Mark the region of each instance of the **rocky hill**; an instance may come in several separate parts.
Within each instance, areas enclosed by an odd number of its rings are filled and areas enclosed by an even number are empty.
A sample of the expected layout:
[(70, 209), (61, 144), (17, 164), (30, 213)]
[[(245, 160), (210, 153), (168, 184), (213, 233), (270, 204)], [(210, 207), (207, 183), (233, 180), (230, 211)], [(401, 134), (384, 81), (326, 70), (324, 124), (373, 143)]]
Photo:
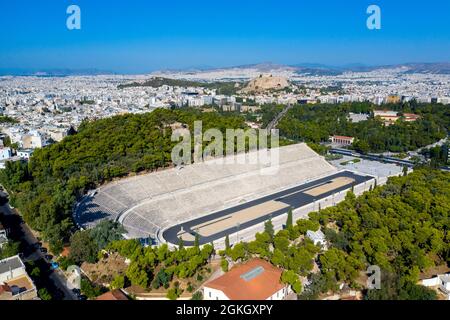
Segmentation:
[(266, 75), (260, 75), (260, 76), (250, 81), (245, 88), (240, 91), (243, 93), (259, 93), (271, 90), (279, 90), (284, 89), (290, 86), (289, 82), (286, 78), (278, 76)]

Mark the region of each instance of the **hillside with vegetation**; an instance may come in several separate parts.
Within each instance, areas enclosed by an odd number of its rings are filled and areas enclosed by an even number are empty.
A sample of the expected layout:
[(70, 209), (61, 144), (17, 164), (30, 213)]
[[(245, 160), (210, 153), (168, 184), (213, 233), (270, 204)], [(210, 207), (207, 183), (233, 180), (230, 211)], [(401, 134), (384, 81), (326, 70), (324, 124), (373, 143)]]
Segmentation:
[(332, 244), (332, 248), (320, 258), (323, 276), (346, 281), (351, 283), (355, 281), (356, 271), (364, 269), (369, 265), (378, 265), (382, 271), (382, 290), (369, 292), (367, 298), (372, 299), (420, 298), (411, 295), (415, 294), (414, 284), (419, 280), (419, 274), (430, 267), (450, 264), (450, 236), (449, 232), (450, 222), (450, 174), (436, 170), (420, 169), (407, 176), (392, 178), (387, 185), (356, 198), (351, 193), (344, 202), (335, 207), (323, 210), (314, 217), (324, 228), (324, 232)]
[(36, 151), (28, 164), (21, 162), (8, 162), (5, 170), (0, 170), (0, 183), (9, 191), (11, 204), (19, 209), (25, 220), (32, 228), (40, 232), (45, 240), (50, 242), (53, 252), (59, 252), (72, 233), (73, 227), (71, 215), (74, 203), (88, 190), (116, 178), (124, 177), (131, 173), (147, 172), (170, 166), (172, 148), (177, 143), (171, 141), (171, 124), (182, 123), (192, 129), (194, 121), (203, 120), (203, 129), (217, 128), (224, 133), (227, 128), (246, 128), (243, 117), (230, 115), (220, 115), (216, 113), (203, 113), (197, 110), (179, 110), (173, 111), (160, 109), (151, 113), (136, 115), (130, 114), (89, 122), (85, 122), (81, 125), (77, 134), (66, 137), (63, 141)]
[(241, 89), (246, 85), (244, 83), (228, 82), (204, 82), (194, 81), (179, 79), (174, 79), (159, 77), (155, 77), (150, 79), (143, 82), (136, 82), (125, 84), (118, 85), (118, 89), (121, 89), (133, 87), (147, 87), (158, 88), (165, 85), (175, 87), (179, 87), (186, 88), (190, 87), (199, 88), (203, 88), (213, 90), (217, 90), (217, 94), (228, 95), (234, 95)]
[[(382, 152), (386, 151), (397, 152), (402, 152), (410, 150), (415, 150), (433, 143), (445, 138), (450, 130), (450, 105), (432, 104), (418, 104), (413, 102), (399, 105), (392, 105), (376, 106), (369, 103), (302, 105), (293, 106), (280, 121), (278, 127), (281, 136), (292, 140), (316, 143), (326, 142), (331, 135), (338, 135), (351, 136), (357, 138), (354, 148), (362, 152)], [(421, 116), (416, 122), (399, 121), (391, 126), (385, 126), (382, 121), (371, 117), (366, 121), (354, 123), (348, 119), (349, 112), (369, 114), (379, 108), (393, 110), (402, 113), (414, 113)], [(279, 105), (264, 105), (261, 111), (263, 125), (267, 125), (284, 107)]]
[[(263, 258), (284, 269), (283, 278), (285, 282), (291, 284), (302, 299), (316, 299), (320, 294), (339, 291), (339, 284), (344, 283), (355, 289), (365, 289), (358, 279), (370, 264), (380, 266), (382, 273), (382, 289), (366, 291), (366, 299), (433, 299), (437, 297), (433, 291), (417, 285), (420, 273), (432, 267), (450, 264), (450, 174), (431, 169), (420, 169), (407, 176), (392, 178), (385, 187), (377, 187), (357, 198), (350, 192), (344, 201), (333, 207), (310, 213), (308, 220), (292, 221), (292, 212), (288, 216), (285, 229), (275, 233), (270, 221), (266, 222), (265, 232), (256, 235), (256, 241), (228, 246), (221, 254), (234, 261), (243, 261), (255, 256)], [(321, 227), (330, 245), (329, 250), (322, 250), (305, 237), (307, 230), (317, 231)], [(302, 289), (299, 277), (307, 277), (311, 284)], [(228, 261), (223, 259), (223, 269), (228, 269)], [(319, 270), (313, 271), (314, 263), (318, 266)]]

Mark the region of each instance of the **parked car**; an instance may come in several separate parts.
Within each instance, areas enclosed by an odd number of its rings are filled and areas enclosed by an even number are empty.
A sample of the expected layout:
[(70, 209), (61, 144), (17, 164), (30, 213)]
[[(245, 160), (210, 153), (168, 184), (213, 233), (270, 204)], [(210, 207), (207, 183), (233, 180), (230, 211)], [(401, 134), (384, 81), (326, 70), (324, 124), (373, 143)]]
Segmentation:
[(52, 269), (50, 270), (55, 270), (59, 268), (59, 263), (55, 262), (52, 262), (50, 268)]
[(41, 253), (47, 253), (47, 249), (43, 247), (40, 247), (39, 249)]
[(74, 288), (73, 290), (72, 288), (72, 293), (76, 295), (77, 297), (81, 295), (81, 290), (76, 288)]

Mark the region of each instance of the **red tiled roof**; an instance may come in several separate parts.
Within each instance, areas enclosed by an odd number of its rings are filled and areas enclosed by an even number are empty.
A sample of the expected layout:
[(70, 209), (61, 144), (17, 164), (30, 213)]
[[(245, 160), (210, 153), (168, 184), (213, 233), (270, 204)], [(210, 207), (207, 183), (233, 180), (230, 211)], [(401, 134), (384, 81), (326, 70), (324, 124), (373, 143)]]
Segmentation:
[(127, 297), (121, 290), (117, 289), (116, 290), (110, 291), (96, 298), (96, 300), (104, 301), (107, 300), (129, 300)]
[(407, 113), (403, 114), (404, 117), (409, 118), (413, 118), (417, 119), (421, 117), (420, 116), (415, 114)]
[(343, 136), (334, 135), (333, 138), (340, 139), (346, 139), (350, 140), (354, 138), (353, 137)]
[(68, 257), (70, 254), (70, 247), (67, 247), (67, 246), (63, 248), (63, 250), (60, 255), (63, 257)]
[[(260, 259), (253, 259), (244, 264), (235, 266), (228, 272), (222, 276), (204, 285), (207, 287), (222, 291), (230, 300), (265, 300), (286, 286), (280, 282), (282, 271), (264, 260)], [(246, 273), (253, 270), (258, 267), (262, 267), (264, 271), (248, 281), (244, 280), (241, 276)]]

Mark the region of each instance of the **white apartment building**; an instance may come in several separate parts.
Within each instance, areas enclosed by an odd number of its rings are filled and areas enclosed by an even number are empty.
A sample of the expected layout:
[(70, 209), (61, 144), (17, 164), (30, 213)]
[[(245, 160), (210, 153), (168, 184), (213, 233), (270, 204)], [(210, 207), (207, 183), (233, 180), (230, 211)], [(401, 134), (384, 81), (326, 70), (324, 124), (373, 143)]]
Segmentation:
[(447, 298), (447, 300), (450, 300), (450, 274), (443, 274), (432, 278), (422, 280), (421, 283), (424, 286), (429, 287), (433, 287), (439, 289)]
[(21, 144), (24, 149), (32, 149), (41, 148), (44, 146), (44, 142), (42, 136), (37, 132), (30, 132), (29, 134), (23, 135), (21, 140)]
[(4, 147), (0, 148), (0, 160), (4, 160), (8, 159), (12, 157), (12, 151), (10, 147)]
[(34, 151), (33, 149), (21, 149), (17, 151), (17, 156), (21, 158), (22, 159), (29, 160), (32, 155)]

